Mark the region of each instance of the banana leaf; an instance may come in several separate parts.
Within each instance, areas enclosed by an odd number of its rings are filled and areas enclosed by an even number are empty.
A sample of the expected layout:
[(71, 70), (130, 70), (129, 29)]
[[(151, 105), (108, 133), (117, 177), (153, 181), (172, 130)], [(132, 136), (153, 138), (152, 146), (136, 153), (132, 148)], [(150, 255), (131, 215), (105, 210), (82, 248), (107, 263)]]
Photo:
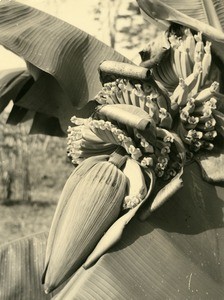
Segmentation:
[(13, 69), (14, 70), (9, 70), (1, 71), (0, 74), (0, 112), (2, 112), (6, 107), (9, 104), (10, 100), (15, 100), (20, 91), (26, 83), (33, 79), (32, 78), (32, 77), (29, 73), (22, 69), (21, 70)]
[[(53, 132), (47, 129), (48, 123), (45, 119), (49, 119), (49, 123), (55, 122), (56, 127), (61, 127), (61, 130), (56, 130), (55, 134), (62, 135), (61, 131), (65, 131), (69, 123), (70, 117), (76, 114), (80, 116), (86, 117), (93, 111), (94, 103), (86, 107), (87, 102), (93, 99), (101, 87), (99, 76), (97, 70), (100, 63), (104, 60), (112, 60), (131, 63), (130, 61), (100, 41), (79, 29), (57, 18), (36, 9), (23, 4), (12, 1), (0, 1), (0, 44), (9, 50), (20, 56), (27, 62), (28, 74), (33, 77), (35, 81), (30, 86), (26, 86), (26, 92), (18, 96), (16, 105), (25, 109), (40, 113), (45, 115), (42, 120), (38, 119), (38, 122), (34, 122), (32, 131), (42, 133)], [(6, 92), (4, 88), (0, 90), (0, 108), (5, 106), (7, 101), (12, 100), (3, 101), (1, 96)], [(10, 78), (17, 77), (14, 70), (11, 75), (3, 76), (4, 78), (9, 80), (7, 84), (10, 93)], [(19, 120), (14, 119), (16, 115), (14, 112), (9, 119), (10, 123), (17, 124)], [(28, 111), (22, 110), (24, 115)], [(38, 125), (41, 120), (42, 125)]]
[[(61, 291), (56, 291), (55, 299), (77, 299), (82, 300), (97, 299), (223, 299), (224, 289), (224, 187), (212, 185), (202, 180), (198, 165), (194, 163), (185, 168), (183, 177), (184, 185), (173, 197), (149, 217), (147, 221), (141, 222), (136, 218), (127, 225), (121, 241), (106, 254), (93, 266), (86, 270), (82, 268), (75, 274)], [(46, 241), (46, 235), (39, 236), (21, 240), (1, 248), (1, 270), (4, 281), (0, 280), (1, 300), (16, 299), (49, 299), (43, 293), (38, 280), (44, 263), (44, 249)], [(18, 292), (22, 293), (21, 298)], [(18, 258), (14, 253), (18, 253)]]
[(219, 0), (192, 0), (186, 1), (166, 0), (162, 1), (156, 0), (137, 0), (139, 6), (142, 12), (146, 19), (150, 22), (152, 21), (158, 25), (163, 21), (168, 26), (175, 23), (186, 26), (196, 31), (201, 31), (206, 37), (206, 38), (212, 42), (212, 48), (219, 58), (220, 58), (223, 64), (224, 60), (224, 54), (222, 50), (224, 43), (224, 35), (223, 31), (224, 27), (224, 2)]
[(15, 300), (26, 299), (34, 300), (50, 299), (52, 295), (45, 295), (41, 286), (40, 277), (44, 264), (43, 260), (45, 253), (47, 233), (39, 233), (10, 243), (0, 247), (0, 263), (1, 267), (0, 278), (0, 299), (17, 299)]

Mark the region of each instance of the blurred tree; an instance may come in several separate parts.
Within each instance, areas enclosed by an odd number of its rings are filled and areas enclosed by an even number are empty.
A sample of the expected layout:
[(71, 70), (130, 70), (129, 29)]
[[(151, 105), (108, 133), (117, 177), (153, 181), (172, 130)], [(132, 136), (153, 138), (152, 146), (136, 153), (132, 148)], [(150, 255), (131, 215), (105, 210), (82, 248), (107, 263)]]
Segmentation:
[(150, 37), (149, 30), (149, 26), (143, 19), (140, 13), (140, 11), (136, 2), (129, 0), (125, 1), (117, 0), (99, 0), (94, 9), (94, 19), (98, 27), (98, 34), (96, 37), (102, 40), (107, 44), (112, 47), (119, 52), (138, 63), (139, 58), (138, 51), (140, 51), (148, 41)]
[(7, 110), (5, 111), (0, 120), (0, 144), (1, 148), (0, 157), (0, 183), (1, 198), (6, 204), (12, 200), (22, 200), (28, 202), (32, 200), (52, 200), (57, 201), (59, 194), (66, 179), (73, 167), (68, 161), (66, 157), (66, 139), (62, 139), (43, 135), (28, 135), (29, 124), (25, 123), (15, 126), (5, 124), (8, 116)]

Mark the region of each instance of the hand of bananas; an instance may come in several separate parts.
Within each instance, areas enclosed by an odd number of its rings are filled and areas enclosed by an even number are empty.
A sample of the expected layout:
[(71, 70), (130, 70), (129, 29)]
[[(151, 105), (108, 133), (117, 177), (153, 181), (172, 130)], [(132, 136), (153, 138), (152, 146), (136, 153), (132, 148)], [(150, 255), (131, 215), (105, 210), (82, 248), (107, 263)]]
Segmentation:
[[(71, 118), (74, 127), (68, 127), (68, 154), (72, 161), (77, 166), (65, 185), (54, 216), (48, 240), (45, 270), (43, 276), (43, 281), (47, 294), (55, 289), (73, 274), (80, 266), (89, 267), (119, 239), (125, 226), (141, 207), (144, 215), (144, 202), (148, 207), (147, 215), (158, 207), (181, 186), (181, 176), (187, 152), (191, 156), (201, 151), (211, 151), (216, 145), (223, 133), (224, 115), (219, 110), (219, 103), (223, 103), (224, 96), (219, 92), (220, 71), (212, 55), (211, 42), (205, 40), (201, 33), (194, 34), (190, 29), (179, 26), (176, 30), (172, 28), (164, 35), (169, 46), (159, 62), (152, 66), (152, 76), (142, 78), (143, 68), (134, 66), (133, 79), (130, 73), (131, 65), (126, 68), (124, 64), (112, 70), (117, 75), (112, 81), (104, 83), (102, 89), (95, 98), (99, 105), (90, 119)], [(150, 57), (150, 52), (156, 42), (147, 47), (148, 54), (144, 57)], [(167, 186), (172, 189), (166, 194)], [(159, 33), (155, 39), (161, 38)], [(164, 192), (159, 194), (158, 189)]]

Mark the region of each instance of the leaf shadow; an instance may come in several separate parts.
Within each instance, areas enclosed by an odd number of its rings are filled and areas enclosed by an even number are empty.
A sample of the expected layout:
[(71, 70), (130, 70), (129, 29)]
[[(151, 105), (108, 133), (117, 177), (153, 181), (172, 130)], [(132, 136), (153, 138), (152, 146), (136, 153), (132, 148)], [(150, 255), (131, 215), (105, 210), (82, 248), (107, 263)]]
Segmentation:
[(184, 184), (182, 189), (181, 189), (161, 207), (150, 216), (146, 221), (142, 222), (135, 218), (126, 226), (122, 239), (117, 246), (119, 249), (126, 248), (137, 240), (140, 236), (144, 236), (149, 234), (156, 230), (162, 231), (170, 237), (172, 233), (182, 235), (191, 235), (193, 236), (211, 230), (215, 230), (219, 228), (224, 228), (224, 188), (220, 186), (216, 186), (206, 182), (202, 179), (199, 167), (196, 163), (187, 166), (183, 176), (183, 180)]
[(187, 167), (183, 177), (184, 186), (159, 210), (152, 215), (150, 222), (154, 224), (155, 228), (160, 228), (165, 231), (193, 235), (201, 233), (207, 230), (215, 229), (224, 227), (224, 188), (220, 186), (211, 184), (206, 182), (202, 179), (199, 167), (194, 163)]

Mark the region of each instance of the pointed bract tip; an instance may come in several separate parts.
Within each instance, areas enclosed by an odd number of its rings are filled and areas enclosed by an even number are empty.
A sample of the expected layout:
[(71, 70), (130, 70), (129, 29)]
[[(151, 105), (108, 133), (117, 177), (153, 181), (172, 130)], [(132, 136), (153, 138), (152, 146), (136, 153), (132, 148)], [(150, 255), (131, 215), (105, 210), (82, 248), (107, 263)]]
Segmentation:
[(44, 290), (45, 294), (49, 294), (55, 290), (57, 288), (54, 286), (50, 285), (50, 286), (46, 284), (44, 286)]
[(51, 289), (47, 287), (48, 288), (45, 288), (44, 292), (45, 290), (45, 294), (49, 294), (51, 291)]

